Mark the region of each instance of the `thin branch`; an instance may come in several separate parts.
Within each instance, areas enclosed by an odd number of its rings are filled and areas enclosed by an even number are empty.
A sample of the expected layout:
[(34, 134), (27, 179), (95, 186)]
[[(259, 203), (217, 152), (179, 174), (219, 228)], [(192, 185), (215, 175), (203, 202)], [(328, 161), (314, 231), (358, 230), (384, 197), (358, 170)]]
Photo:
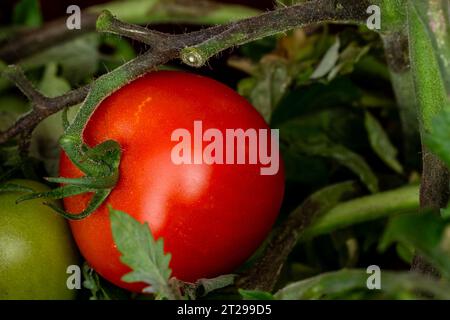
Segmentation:
[[(445, 208), (447, 206), (449, 199), (449, 172), (446, 166), (437, 156), (431, 153), (424, 145), (422, 148), (422, 176), (420, 190), (420, 207), (423, 209), (431, 209), (438, 213), (439, 213), (441, 208)], [(434, 266), (423, 257), (416, 254), (412, 262), (411, 270), (433, 277), (439, 277), (439, 273)]]
[(319, 0), (317, 1), (312, 1), (297, 5), (286, 7), (260, 15), (257, 19), (253, 18), (244, 19), (230, 24), (225, 31), (199, 44), (183, 49), (181, 53), (181, 59), (188, 65), (195, 67), (200, 67), (204, 65), (209, 58), (226, 49), (237, 45), (241, 45), (252, 41), (300, 27), (320, 22), (361, 23), (366, 16), (366, 11), (369, 4), (365, 1), (359, 1), (345, 0), (339, 1)]
[(272, 291), (277, 283), (280, 273), (290, 253), (306, 229), (320, 216), (334, 207), (342, 200), (347, 200), (355, 195), (360, 191), (358, 185), (353, 182), (346, 182), (333, 185), (320, 190), (310, 196), (298, 207), (297, 207), (279, 227), (275, 229), (263, 253), (250, 270), (242, 275), (237, 279), (236, 284), (239, 288), (254, 290)]
[(99, 32), (106, 32), (126, 37), (131, 39), (136, 40), (149, 45), (167, 46), (168, 40), (175, 36), (173, 35), (168, 35), (168, 34), (148, 29), (137, 25), (126, 23), (114, 18), (112, 14), (108, 11), (104, 11), (98, 16), (96, 25)]
[(3, 74), (7, 78), (17, 86), (22, 92), (33, 104), (33, 108), (38, 109), (45, 109), (46, 98), (42, 95), (26, 77), (22, 70), (18, 66), (12, 65), (7, 67)]
[(63, 109), (80, 103), (88, 94), (90, 87), (91, 86), (88, 85), (72, 90), (61, 96), (53, 98), (44, 97), (46, 101), (42, 102), (45, 108), (35, 108), (20, 117), (12, 126), (5, 131), (0, 133), (0, 144), (4, 143), (9, 140), (24, 132), (31, 131), (43, 120), (49, 116)]
[(7, 63), (14, 63), (50, 47), (56, 43), (59, 43), (71, 40), (83, 34), (95, 31), (95, 29), (97, 14), (84, 12), (81, 21), (81, 29), (69, 30), (66, 25), (66, 18), (63, 18), (52, 21), (45, 24), (40, 28), (26, 31), (16, 35), (13, 39), (9, 41), (0, 48), (0, 60), (1, 60)]
[(306, 202), (292, 212), (289, 216), (275, 231), (263, 253), (259, 259), (254, 263), (252, 268), (242, 275), (236, 282), (237, 287), (252, 290), (259, 290), (271, 292), (274, 288), (277, 282), (282, 269), (290, 253), (293, 249), (297, 242), (301, 233), (310, 225), (317, 213), (317, 206), (313, 203)]
[[(66, 18), (60, 18), (46, 23), (40, 28), (28, 29), (15, 32), (13, 38), (5, 43), (1, 43), (0, 52), (0, 59), (8, 64), (16, 63), (21, 60), (41, 51), (63, 42), (71, 40), (79, 36), (95, 31), (96, 27), (96, 20), (99, 13), (104, 10), (110, 8), (121, 14), (125, 7), (129, 9), (129, 13), (124, 15), (131, 20), (145, 22), (149, 24), (172, 23), (210, 25), (221, 24), (246, 17), (258, 15), (259, 10), (239, 5), (218, 3), (214, 1), (207, 0), (179, 1), (162, 1), (151, 1), (143, 7), (140, 3), (130, 4), (125, 4), (109, 3), (97, 5), (84, 9), (81, 13), (81, 28), (72, 30), (67, 29), (66, 22)], [(142, 10), (140, 14), (136, 13), (138, 4)]]
[[(331, 21), (345, 23), (365, 21), (366, 15), (367, 2), (363, 1), (354, 2), (349, 0), (319, 0), (304, 3), (272, 11), (261, 15), (220, 26), (208, 28), (195, 32), (176, 35), (162, 33), (118, 21), (107, 14), (101, 14), (97, 24), (101, 31), (120, 34), (143, 42), (150, 45), (149, 51), (122, 66), (131, 70), (130, 74), (136, 77), (150, 71), (158, 66), (180, 57), (180, 52), (194, 48), (202, 49), (213, 41), (216, 45), (213, 51), (209, 50), (207, 57), (238, 44), (258, 39), (265, 36), (307, 24)], [(19, 119), (14, 125), (4, 132), (0, 132), (0, 143), (3, 143), (25, 131), (32, 130), (41, 121), (50, 115), (70, 106), (82, 102), (86, 97), (91, 86), (88, 85), (54, 98), (45, 98), (45, 108), (34, 109)], [(67, 30), (62, 33), (61, 26), (53, 27), (46, 25), (42, 30), (39, 38), (34, 31), (33, 36), (16, 42), (26, 43), (33, 47), (34, 41), (46, 43), (50, 39), (57, 37), (68, 37)], [(0, 50), (0, 58), (5, 57), (17, 58), (17, 52), (10, 48)], [(198, 63), (192, 63), (192, 57), (183, 55), (184, 61), (192, 65), (198, 65)], [(28, 55), (31, 51), (38, 50), (34, 47), (20, 55)], [(108, 79), (107, 73), (95, 81)], [(275, 31), (270, 31), (271, 27)], [(39, 50), (42, 45), (38, 45)]]

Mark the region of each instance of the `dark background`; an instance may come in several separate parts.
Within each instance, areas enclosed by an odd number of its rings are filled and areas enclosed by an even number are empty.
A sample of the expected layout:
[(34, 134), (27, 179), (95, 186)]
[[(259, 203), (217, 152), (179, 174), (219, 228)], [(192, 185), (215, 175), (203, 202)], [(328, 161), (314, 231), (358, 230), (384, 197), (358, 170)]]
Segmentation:
[[(62, 0), (58, 1), (52, 0), (40, 0), (41, 7), (44, 18), (46, 21), (62, 16), (66, 14), (66, 8), (70, 5), (74, 4), (78, 5), (83, 8), (97, 4), (101, 3), (110, 2), (107, 0)], [(250, 6), (261, 9), (270, 9), (274, 7), (274, 1), (272, 0), (216, 0), (217, 2), (241, 4)], [(15, 0), (1, 0), (0, 9), (0, 20), (8, 22), (9, 18), (7, 13), (11, 12), (11, 8), (19, 1)]]

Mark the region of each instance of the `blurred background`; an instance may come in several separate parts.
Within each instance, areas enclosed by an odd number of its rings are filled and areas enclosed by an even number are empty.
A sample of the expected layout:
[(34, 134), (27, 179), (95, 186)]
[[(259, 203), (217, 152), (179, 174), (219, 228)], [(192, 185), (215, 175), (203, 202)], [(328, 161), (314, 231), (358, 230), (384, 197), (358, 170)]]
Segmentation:
[[(42, 9), (43, 17), (45, 21), (51, 20), (66, 14), (66, 9), (69, 5), (76, 4), (82, 9), (94, 5), (109, 2), (104, 0), (63, 0), (59, 1), (45, 0), (41, 0), (40, 3)], [(269, 0), (221, 0), (222, 3), (237, 4), (245, 5), (263, 10), (271, 9), (275, 6), (275, 1)], [(8, 23), (11, 17), (8, 13), (19, 0), (2, 0), (0, 7), (1, 8), (0, 13), (1, 21)], [(200, 2), (197, 0), (191, 0), (191, 2)]]
[[(273, 128), (280, 128), (281, 149), (286, 167), (286, 195), (280, 217), (280, 221), (312, 194), (324, 188), (349, 181), (355, 182), (358, 187), (355, 197), (373, 196), (388, 190), (395, 190), (390, 198), (350, 208), (321, 228), (309, 230), (293, 251), (283, 271), (279, 286), (329, 271), (345, 268), (364, 268), (374, 263), (383, 269), (408, 270), (414, 253), (412, 245), (386, 240), (398, 232), (389, 227), (395, 207), (404, 212), (416, 212), (418, 205), (418, 186), (420, 166), (416, 116), (398, 108), (393, 92), (382, 43), (378, 35), (363, 26), (325, 24), (293, 30), (228, 50), (212, 58), (204, 68), (192, 69), (176, 61), (160, 68), (185, 70), (210, 76), (228, 85), (247, 98)], [(120, 19), (166, 32), (180, 33), (251, 16), (296, 1), (240, 0), (213, 2), (202, 0), (174, 0), (94, 1), (2, 0), (0, 6), (0, 61), (19, 64), (39, 89), (48, 96), (56, 96), (84, 84), (132, 59), (147, 48), (141, 43), (113, 35), (96, 33), (92, 24), (90, 32), (62, 41), (27, 55), (18, 50), (6, 55), (5, 51), (27, 33), (42, 32), (38, 28), (49, 21), (67, 17), (66, 10), (68, 5), (76, 4), (93, 13), (108, 8)], [(0, 154), (1, 172), (14, 176), (30, 176), (40, 180), (42, 176), (56, 176), (59, 151), (57, 140), (62, 131), (60, 113), (41, 122), (33, 136), (29, 158), (17, 156), (17, 145), (3, 146)], [(31, 106), (17, 89), (4, 79), (0, 79), (0, 130), (4, 129)]]

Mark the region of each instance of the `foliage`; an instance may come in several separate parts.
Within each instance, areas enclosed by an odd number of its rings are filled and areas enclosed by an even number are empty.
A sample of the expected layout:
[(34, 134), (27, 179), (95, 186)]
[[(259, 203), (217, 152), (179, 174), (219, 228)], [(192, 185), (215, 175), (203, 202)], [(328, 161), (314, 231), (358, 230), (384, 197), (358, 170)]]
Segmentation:
[[(281, 148), (286, 170), (286, 195), (277, 226), (281, 225), (292, 210), (309, 197), (344, 181), (356, 180), (360, 187), (357, 195), (326, 207), (302, 232), (283, 269), (275, 292), (241, 289), (236, 284), (236, 275), (223, 275), (213, 279), (200, 279), (195, 283), (186, 283), (171, 277), (170, 253), (164, 252), (164, 239), (154, 239), (148, 226), (135, 220), (127, 213), (111, 209), (112, 232), (123, 263), (133, 269), (122, 280), (145, 283), (144, 295), (132, 295), (107, 283), (87, 265), (83, 268), (85, 293), (93, 299), (208, 299), (233, 288), (232, 298), (248, 299), (414, 299), (426, 297), (449, 299), (450, 264), (449, 209), (442, 208), (440, 216), (427, 211), (419, 213), (418, 166), (413, 165), (403, 147), (416, 141), (407, 141), (395, 96), (391, 89), (390, 72), (380, 38), (363, 27), (326, 25), (305, 27), (251, 42), (220, 58), (229, 65), (223, 74), (215, 74), (216, 60), (211, 60), (211, 71), (206, 68), (197, 70), (233, 84), (238, 92), (249, 100), (271, 126), (280, 129)], [(407, 92), (419, 105), (424, 141), (427, 147), (450, 168), (450, 143), (449, 80), (449, 32), (435, 32), (430, 22), (439, 23), (438, 14), (441, 2), (403, 0), (395, 3), (409, 14), (398, 16), (389, 11), (389, 23), (382, 33), (384, 40), (390, 29), (397, 31), (399, 24), (409, 33), (414, 92)], [(18, 63), (41, 92), (51, 98), (100, 78), (90, 93), (87, 105), (93, 107), (129, 77), (123, 64), (135, 58), (141, 49), (131, 42), (118, 36), (90, 33), (53, 46), (23, 59)], [(240, 6), (190, 7), (176, 5), (176, 1), (155, 1), (133, 0), (112, 2), (89, 8), (92, 13), (107, 8), (125, 21), (143, 24), (156, 22), (214, 24), (251, 16), (260, 12)], [(0, 181), (15, 177), (39, 177), (56, 174), (59, 152), (57, 141), (63, 133), (63, 122), (59, 113), (41, 122), (31, 140), (30, 153), (24, 156), (18, 139), (0, 145)], [(22, 114), (30, 110), (30, 104), (6, 80), (0, 79), (0, 131), (5, 130)], [(12, 25), (0, 27), (0, 42), (12, 37), (12, 28), (37, 27), (43, 22), (38, 0), (21, 0), (12, 13)], [(415, 251), (427, 258), (441, 273), (442, 279), (438, 281), (408, 271)], [(367, 265), (382, 265), (382, 290), (367, 290)], [(109, 150), (92, 148), (90, 155), (100, 156)], [(244, 267), (251, 268), (261, 250)], [(185, 69), (177, 64), (162, 67)], [(70, 121), (74, 118), (76, 107), (69, 114)], [(115, 79), (107, 72), (116, 69)], [(448, 31), (448, 20), (441, 29)], [(52, 182), (68, 182), (53, 178)], [(0, 61), (1, 70), (6, 65)], [(142, 10), (144, 2), (148, 10)]]

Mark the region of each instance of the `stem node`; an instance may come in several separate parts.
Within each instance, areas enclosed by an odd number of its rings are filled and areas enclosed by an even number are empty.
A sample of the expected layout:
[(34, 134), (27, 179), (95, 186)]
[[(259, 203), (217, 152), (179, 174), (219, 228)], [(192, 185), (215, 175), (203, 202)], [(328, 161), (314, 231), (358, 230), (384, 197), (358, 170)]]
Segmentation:
[(198, 68), (203, 66), (206, 62), (208, 58), (203, 55), (201, 51), (195, 48), (189, 47), (190, 48), (186, 48), (181, 51), (181, 58), (184, 63), (192, 67), (194, 67)]

